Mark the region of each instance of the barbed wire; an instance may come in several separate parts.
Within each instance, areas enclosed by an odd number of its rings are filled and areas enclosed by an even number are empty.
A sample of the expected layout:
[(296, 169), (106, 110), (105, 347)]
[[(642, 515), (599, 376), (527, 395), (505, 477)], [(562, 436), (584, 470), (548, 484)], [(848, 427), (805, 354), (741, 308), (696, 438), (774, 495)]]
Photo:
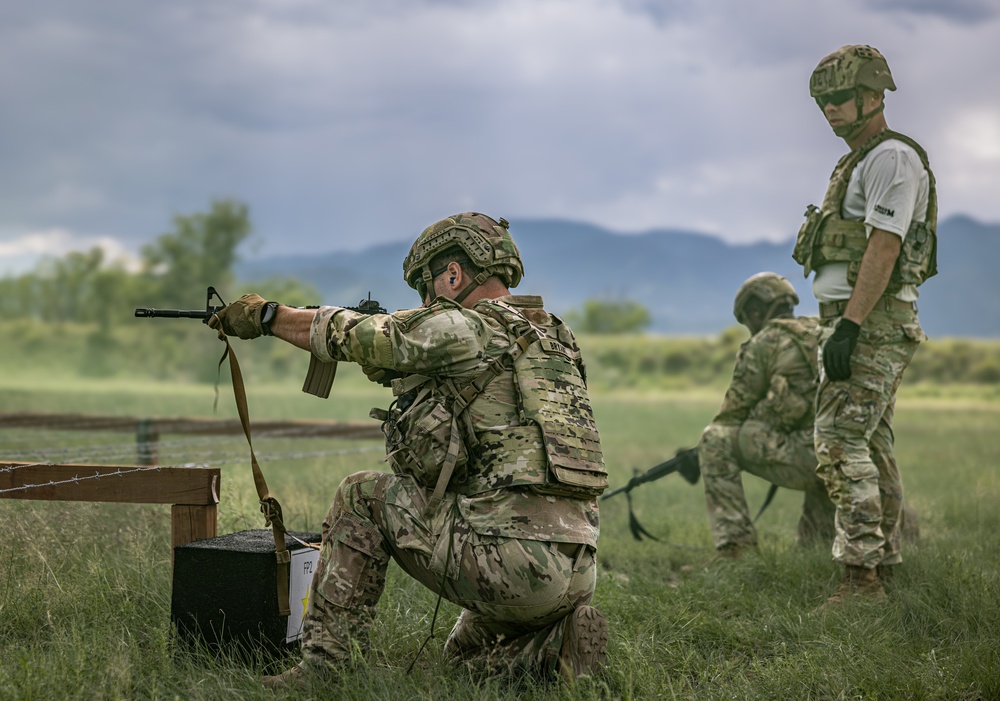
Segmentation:
[[(151, 440), (102, 424), (98, 418), (81, 415), (78, 420), (67, 421), (63, 415), (52, 429), (36, 424), (28, 426), (0, 425), (0, 462), (11, 463), (0, 468), (0, 475), (28, 469), (60, 466), (69, 464), (112, 467), (120, 463), (153, 459), (158, 464), (126, 465), (113, 471), (0, 488), (0, 496), (37, 489), (97, 479), (111, 478), (146, 471), (158, 471), (175, 467), (206, 468), (250, 462), (243, 434), (183, 433), (172, 439), (162, 439), (154, 432)], [(326, 426), (297, 425), (286, 428), (273, 427), (254, 436), (255, 451), (261, 464), (278, 464), (293, 461), (385, 451), (382, 443), (358, 446), (287, 450), (268, 449), (272, 441), (288, 441), (290, 437), (302, 441), (353, 441), (352, 435), (330, 436)], [(80, 440), (80, 430), (86, 431), (86, 439)], [(76, 431), (72, 439), (67, 434)]]
[[(99, 473), (92, 475), (55, 480), (0, 489), (0, 495), (33, 489), (60, 485), (148, 471), (157, 471), (173, 468), (184, 468), (207, 469), (223, 465), (246, 461), (248, 456), (244, 455), (199, 462), (192, 462), (170, 465), (143, 466), (117, 469), (113, 472)], [(366, 446), (352, 449), (340, 449), (281, 454), (282, 459), (290, 460), (353, 454), (381, 451), (381, 446)], [(9, 473), (22, 468), (39, 467), (56, 467), (62, 463), (42, 463), (13, 464), (0, 469), (0, 473)], [(263, 462), (272, 456), (257, 456)]]
[[(93, 460), (105, 462), (136, 456), (141, 451), (140, 444), (125, 442), (106, 442), (91, 446), (69, 448), (64, 446), (41, 448), (34, 446), (23, 448), (4, 446), (1, 457), (7, 457), (9, 462), (28, 460), (50, 463), (57, 462), (87, 463)], [(246, 451), (245, 439), (241, 437), (196, 436), (183, 439), (158, 441), (149, 445), (160, 455), (178, 452), (200, 456), (231, 455)], [(288, 456), (291, 460), (300, 457), (320, 457), (327, 454), (336, 455), (339, 448), (306, 452), (280, 452), (256, 451), (261, 455), (268, 455), (276, 459)], [(270, 438), (286, 440), (269, 434), (264, 439), (255, 441), (255, 447), (268, 445)], [(364, 448), (360, 452), (383, 450), (380, 444)], [(51, 445), (55, 436), (51, 434), (45, 442)], [(223, 444), (230, 443), (231, 447)]]
[[(154, 471), (159, 471), (165, 468), (162, 466), (150, 466), (146, 467), (138, 467), (126, 469), (120, 469), (113, 472), (99, 473), (89, 476), (68, 478), (61, 480), (52, 480), (42, 483), (21, 485), (14, 487), (0, 489), (0, 495), (15, 492), (28, 490), (37, 488), (50, 487), (66, 484), (83, 482), (89, 480), (120, 476), (139, 472)], [(44, 465), (33, 465), (36, 466), (46, 466)]]

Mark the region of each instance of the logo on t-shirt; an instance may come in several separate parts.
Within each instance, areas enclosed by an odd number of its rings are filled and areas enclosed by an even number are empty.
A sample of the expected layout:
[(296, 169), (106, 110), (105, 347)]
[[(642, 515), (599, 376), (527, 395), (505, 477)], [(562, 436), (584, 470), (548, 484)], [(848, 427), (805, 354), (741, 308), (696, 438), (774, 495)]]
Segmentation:
[(884, 207), (880, 205), (876, 205), (874, 208), (875, 211), (885, 216), (890, 217), (894, 217), (894, 210)]

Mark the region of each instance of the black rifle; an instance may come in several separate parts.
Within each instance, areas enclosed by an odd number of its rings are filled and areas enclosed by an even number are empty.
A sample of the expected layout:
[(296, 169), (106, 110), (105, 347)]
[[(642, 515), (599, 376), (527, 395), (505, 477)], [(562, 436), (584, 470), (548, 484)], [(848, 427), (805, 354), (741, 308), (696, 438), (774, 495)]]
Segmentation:
[[(226, 305), (213, 286), (208, 286), (207, 291), (206, 305), (204, 310), (189, 310), (146, 308), (136, 308), (134, 316), (138, 318), (187, 318), (200, 319), (207, 324), (209, 319)], [(218, 299), (219, 305), (213, 305), (213, 297)]]
[[(644, 535), (653, 540), (659, 540), (645, 529), (638, 521), (633, 512), (630, 492), (635, 488), (643, 484), (660, 479), (676, 472), (680, 474), (687, 482), (693, 485), (697, 483), (700, 477), (700, 468), (697, 448), (678, 450), (674, 457), (649, 469), (644, 473), (635, 474), (627, 484), (612, 491), (602, 496), (601, 501), (621, 493), (625, 493), (629, 510), (629, 528), (635, 540), (641, 541)], [(771, 502), (777, 490), (778, 486), (772, 483), (764, 502), (753, 520), (757, 521)]]
[(600, 500), (605, 500), (621, 493), (627, 494), (640, 485), (662, 478), (677, 472), (689, 483), (693, 485), (697, 483), (700, 477), (700, 468), (698, 460), (698, 448), (679, 449), (674, 457), (651, 468), (644, 473), (638, 474), (631, 478), (627, 484), (603, 495)]
[[(207, 324), (211, 317), (227, 305), (212, 285), (207, 288), (205, 310), (189, 310), (146, 308), (136, 308), (134, 316), (140, 318), (187, 318), (198, 319)], [(337, 366), (337, 361), (325, 363), (318, 360), (315, 356), (311, 356), (309, 367), (303, 387), (303, 391), (324, 398), (328, 397), (335, 377)], [(372, 300), (369, 293), (368, 299), (360, 301), (357, 306), (343, 308), (363, 314), (388, 313), (376, 300)], [(318, 306), (301, 307), (307, 309), (318, 309)], [(213, 298), (218, 300), (218, 304), (213, 304)]]
[[(133, 315), (138, 318), (186, 318), (201, 319), (205, 324), (215, 314), (227, 305), (213, 286), (208, 286), (207, 291), (205, 310), (190, 310), (147, 308), (136, 308)], [(357, 306), (344, 308), (353, 311), (366, 314), (387, 313), (386, 309), (380, 306), (379, 302), (371, 299), (369, 294), (368, 299), (360, 301)], [(301, 308), (310, 309), (317, 309), (319, 306), (309, 306)], [(218, 299), (218, 304), (213, 304), (213, 298)]]
[(629, 512), (629, 527), (634, 539), (640, 541), (645, 537), (655, 540), (659, 540), (641, 525), (635, 516), (631, 499), (631, 491), (641, 485), (667, 476), (676, 472), (680, 474), (688, 482), (693, 485), (697, 483), (700, 477), (700, 468), (698, 460), (698, 448), (678, 449), (674, 457), (651, 468), (644, 473), (638, 473), (630, 479), (627, 484), (601, 496), (601, 500), (605, 500), (623, 492), (626, 496)]

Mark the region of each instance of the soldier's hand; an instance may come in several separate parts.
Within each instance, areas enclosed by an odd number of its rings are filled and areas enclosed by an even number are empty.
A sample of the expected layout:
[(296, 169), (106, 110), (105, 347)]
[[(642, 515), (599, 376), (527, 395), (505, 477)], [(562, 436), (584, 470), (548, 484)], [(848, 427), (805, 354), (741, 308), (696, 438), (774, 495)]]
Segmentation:
[(266, 302), (263, 298), (256, 294), (251, 293), (244, 295), (234, 302), (226, 306), (210, 318), (208, 324), (212, 328), (221, 329), (226, 336), (236, 336), (242, 339), (252, 339), (263, 335), (263, 329), (261, 323), (261, 312)]
[(370, 381), (381, 385), (387, 387), (391, 386), (392, 379), (402, 376), (397, 372), (389, 369), (373, 366), (365, 365), (361, 365), (361, 369)]
[(837, 324), (832, 335), (823, 346), (822, 354), (824, 370), (831, 381), (842, 381), (851, 378), (851, 357), (857, 344), (860, 328), (858, 324), (843, 317)]

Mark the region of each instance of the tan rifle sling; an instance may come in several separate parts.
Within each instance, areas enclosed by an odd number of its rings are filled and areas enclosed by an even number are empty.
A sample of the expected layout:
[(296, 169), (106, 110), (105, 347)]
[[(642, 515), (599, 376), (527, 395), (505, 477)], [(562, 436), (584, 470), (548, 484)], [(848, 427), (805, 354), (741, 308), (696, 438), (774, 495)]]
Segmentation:
[[(277, 594), (279, 615), (290, 616), (289, 591), (290, 565), (290, 554), (285, 543), (284, 535), (288, 533), (284, 526), (281, 507), (277, 499), (271, 495), (253, 449), (244, 382), (236, 355), (226, 335), (221, 331), (221, 323), (217, 335), (227, 346), (219, 361), (219, 369), (228, 356), (235, 402), (250, 451), (251, 464), (255, 486), (259, 499), (261, 511), (265, 519), (265, 526), (271, 526), (275, 545)], [(307, 547), (318, 548), (317, 544), (307, 543), (289, 534), (295, 540)]]

